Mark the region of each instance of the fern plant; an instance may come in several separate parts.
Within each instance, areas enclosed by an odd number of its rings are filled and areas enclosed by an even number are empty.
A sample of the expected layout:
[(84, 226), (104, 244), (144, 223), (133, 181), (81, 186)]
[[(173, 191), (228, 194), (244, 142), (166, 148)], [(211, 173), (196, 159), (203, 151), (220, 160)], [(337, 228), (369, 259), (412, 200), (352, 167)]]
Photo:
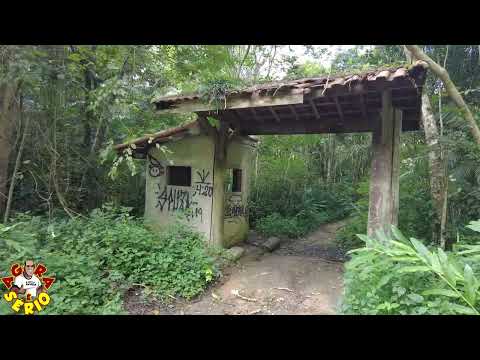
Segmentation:
[[(378, 232), (375, 238), (364, 235), (357, 236), (366, 243), (366, 248), (356, 249), (349, 252), (354, 257), (347, 265), (347, 284), (344, 308), (349, 311), (349, 301), (357, 296), (351, 290), (357, 286), (354, 281), (363, 281), (355, 278), (354, 273), (367, 269), (373, 273), (382, 274), (374, 278), (369, 278), (362, 286), (373, 289), (371, 293), (378, 297), (377, 303), (373, 304), (377, 310), (387, 310), (387, 314), (403, 305), (398, 302), (391, 302), (392, 293), (395, 288), (395, 282), (403, 281), (402, 277), (408, 278), (408, 284), (411, 289), (415, 288), (415, 292), (411, 294), (422, 305), (427, 305), (425, 312), (428, 312), (428, 304), (437, 299), (442, 303), (443, 313), (451, 313), (471, 315), (480, 315), (479, 308), (480, 282), (474, 271), (480, 255), (480, 245), (460, 245), (452, 252), (446, 253), (441, 248), (433, 249), (428, 248), (418, 240), (414, 238), (407, 239), (396, 227), (392, 227), (392, 238), (388, 238), (385, 234)], [(475, 231), (480, 232), (480, 221), (470, 222), (468, 227)], [(378, 289), (390, 283), (392, 292), (380, 292)]]

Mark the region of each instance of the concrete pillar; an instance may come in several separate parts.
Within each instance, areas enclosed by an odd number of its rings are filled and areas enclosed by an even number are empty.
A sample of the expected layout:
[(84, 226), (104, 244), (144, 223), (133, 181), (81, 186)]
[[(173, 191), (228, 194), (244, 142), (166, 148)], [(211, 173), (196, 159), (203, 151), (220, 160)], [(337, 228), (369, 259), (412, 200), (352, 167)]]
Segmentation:
[(370, 188), (369, 210), (367, 232), (369, 236), (374, 235), (377, 230), (383, 230), (388, 236), (392, 224), (398, 225), (399, 177), (399, 160), (400, 138), (402, 123), (402, 112), (394, 109), (392, 105), (391, 94), (390, 90), (385, 90), (382, 94), (382, 110), (379, 124), (373, 133), (372, 142), (373, 157), (372, 162)]
[(213, 192), (211, 241), (212, 245), (224, 247), (224, 223), (225, 201), (225, 185), (226, 163), (226, 141), (227, 127), (225, 123), (222, 122), (219, 130), (215, 135), (215, 153), (213, 179)]

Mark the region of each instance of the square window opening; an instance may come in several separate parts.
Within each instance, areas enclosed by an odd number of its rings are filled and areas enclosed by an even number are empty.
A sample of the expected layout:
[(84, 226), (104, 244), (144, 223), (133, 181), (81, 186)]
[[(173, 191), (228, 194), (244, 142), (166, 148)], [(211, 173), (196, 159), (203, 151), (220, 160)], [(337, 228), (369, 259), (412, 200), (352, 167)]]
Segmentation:
[(168, 181), (168, 185), (176, 186), (180, 186), (191, 187), (191, 167), (179, 166), (168, 166), (167, 169), (168, 176), (167, 177)]
[(242, 190), (242, 170), (240, 169), (232, 169), (232, 182), (231, 191), (234, 192), (241, 192)]

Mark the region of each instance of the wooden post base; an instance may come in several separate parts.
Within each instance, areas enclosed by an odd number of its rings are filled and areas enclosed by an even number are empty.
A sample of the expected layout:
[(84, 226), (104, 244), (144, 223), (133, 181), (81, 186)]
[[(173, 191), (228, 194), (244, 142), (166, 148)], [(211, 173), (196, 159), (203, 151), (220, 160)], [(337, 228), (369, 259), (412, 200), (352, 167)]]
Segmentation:
[(372, 137), (372, 147), (373, 153), (371, 173), (370, 189), (369, 210), (367, 232), (368, 236), (374, 236), (377, 231), (383, 231), (388, 237), (391, 232), (391, 225), (398, 225), (399, 177), (399, 161), (400, 137), (402, 126), (402, 112), (393, 108), (391, 100), (391, 92), (385, 91), (382, 96), (382, 112), (379, 124)]

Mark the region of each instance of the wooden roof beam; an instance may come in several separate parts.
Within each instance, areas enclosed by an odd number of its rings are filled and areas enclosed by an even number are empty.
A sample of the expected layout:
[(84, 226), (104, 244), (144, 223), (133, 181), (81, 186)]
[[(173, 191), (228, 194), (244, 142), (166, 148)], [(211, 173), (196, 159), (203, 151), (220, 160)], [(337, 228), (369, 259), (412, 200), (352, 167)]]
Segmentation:
[(273, 108), (271, 107), (269, 107), (270, 112), (271, 112), (274, 117), (276, 121), (276, 122), (280, 123), (280, 118)]
[(335, 102), (339, 116), (341, 120), (341, 123), (345, 122), (344, 121), (344, 116), (341, 106), (339, 102), (338, 97), (334, 97)]
[(235, 110), (230, 110), (232, 111), (225, 112), (224, 116), (226, 120), (232, 124), (233, 124), (235, 131), (240, 132), (241, 132), (241, 119)]
[(294, 115), (296, 120), (298, 121), (299, 119), (299, 117), (297, 113), (292, 105), (288, 105), (289, 108)]
[(312, 108), (315, 115), (315, 117), (318, 121), (320, 118), (320, 116), (317, 108), (312, 98), (309, 102)]
[[(318, 98), (325, 98), (329, 96), (333, 96), (335, 92), (334, 88), (332, 95), (324, 94), (322, 85), (317, 87), (313, 87), (309, 89), (311, 89), (305, 97), (309, 99)], [(422, 86), (412, 87), (414, 86), (387, 86), (391, 84), (385, 84), (389, 89), (395, 92), (403, 90), (410, 90), (412, 93), (416, 91), (417, 95), (422, 88)], [(366, 90), (354, 92), (345, 92), (345, 88), (343, 94), (346, 95), (374, 94), (381, 94), (381, 89), (377, 89), (367, 88)], [(333, 89), (328, 89), (331, 90)]]
[(366, 109), (365, 98), (365, 94), (364, 96), (363, 94), (359, 96), (360, 104), (360, 106), (363, 118), (366, 120), (368, 120), (368, 118)]
[(255, 108), (249, 108), (250, 111), (253, 116), (253, 119), (254, 117), (255, 121), (259, 121), (263, 123), (264, 119), (263, 118), (259, 118), (255, 110)]
[[(242, 109), (260, 107), (265, 107), (286, 105), (303, 104), (303, 93), (297, 92), (293, 92), (285, 95), (265, 96), (256, 96), (256, 97), (241, 95), (237, 95), (226, 98), (226, 107), (218, 110)], [(166, 104), (167, 108), (157, 108), (156, 113), (180, 113), (217, 111), (213, 105), (199, 99), (190, 99), (168, 105)]]

